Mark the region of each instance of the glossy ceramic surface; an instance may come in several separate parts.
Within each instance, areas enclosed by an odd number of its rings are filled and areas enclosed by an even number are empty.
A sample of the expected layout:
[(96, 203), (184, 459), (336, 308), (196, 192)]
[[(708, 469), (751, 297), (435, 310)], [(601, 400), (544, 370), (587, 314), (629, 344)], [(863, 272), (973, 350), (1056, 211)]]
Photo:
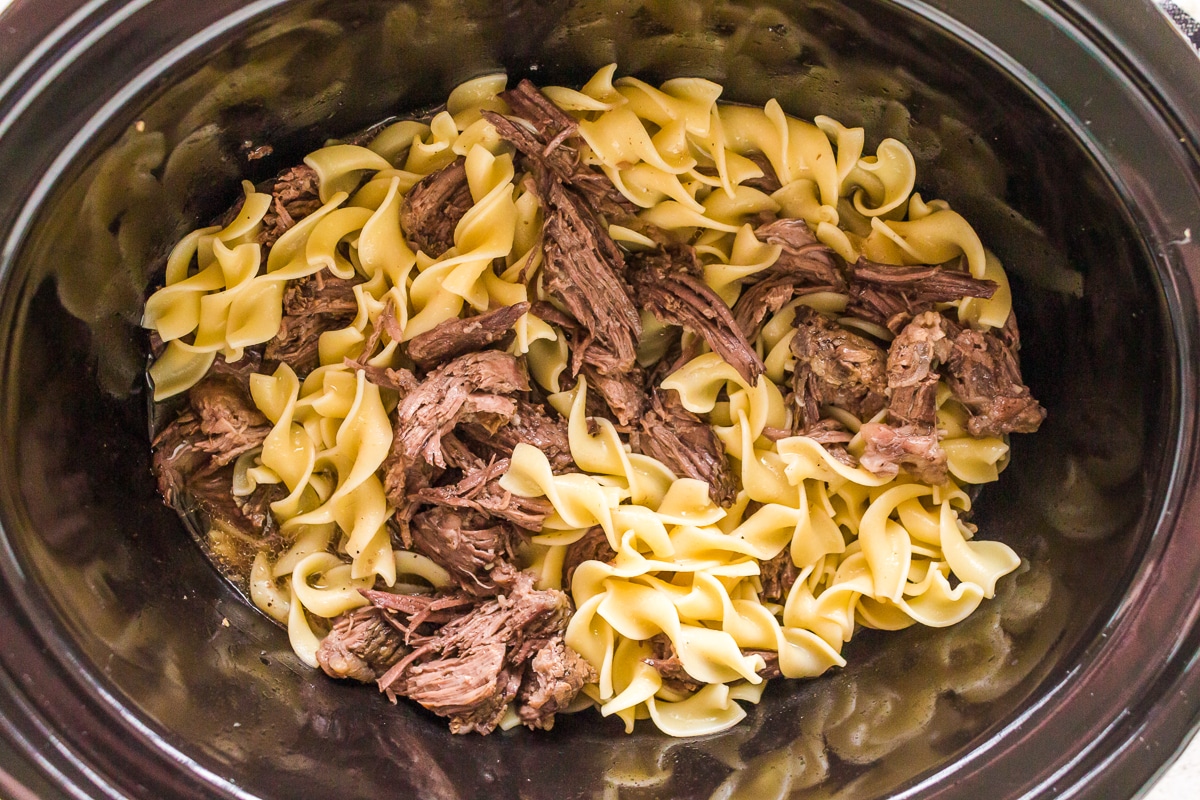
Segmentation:
[[(572, 797), (797, 798), (1132, 796), (1174, 752), (1197, 718), (1200, 677), (1192, 662), (1200, 637), (1200, 493), (1196, 492), (1196, 361), (1200, 218), (1196, 60), (1148, 3), (930, 2), (470, 2), (104, 2), (89, 4), (18, 1), (1, 17), (0, 119), (0, 597), (0, 726), (13, 749), (34, 765), (38, 793), (124, 797)], [(759, 103), (775, 95), (789, 112), (868, 126), (868, 144), (893, 135), (913, 148), (924, 196), (943, 196), (972, 221), (1013, 275), (1027, 380), (1051, 413), (1042, 434), (1015, 439), (1013, 466), (981, 496), (975, 519), (987, 536), (1006, 540), (1029, 562), (974, 619), (948, 630), (859, 635), (847, 651), (852, 667), (813, 682), (774, 685), (741, 727), (700, 741), (673, 741), (645, 729), (630, 737), (592, 713), (562, 720), (553, 732), (452, 738), (438, 718), (312, 673), (291, 654), (284, 634), (224, 583), (155, 494), (149, 468), (139, 308), (154, 266), (177, 235), (208, 220), (236, 196), (238, 179), (262, 180), (331, 136), (440, 100), (456, 82), (497, 69), (541, 82), (575, 83), (608, 61), (647, 80), (698, 74), (726, 84), (726, 99)], [(273, 156), (250, 163), (244, 153), (269, 142)]]

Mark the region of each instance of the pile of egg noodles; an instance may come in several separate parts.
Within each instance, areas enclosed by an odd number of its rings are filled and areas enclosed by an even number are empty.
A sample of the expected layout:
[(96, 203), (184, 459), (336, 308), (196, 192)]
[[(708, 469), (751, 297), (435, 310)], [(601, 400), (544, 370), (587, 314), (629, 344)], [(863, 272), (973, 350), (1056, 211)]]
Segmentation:
[[(752, 386), (716, 354), (704, 351), (661, 383), (713, 427), (740, 479), (741, 491), (730, 509), (712, 503), (705, 483), (677, 477), (655, 459), (632, 453), (609, 420), (586, 418), (586, 379), (562, 391), (569, 355), (564, 332), (529, 312), (517, 322), (510, 352), (525, 357), (532, 376), (568, 422), (570, 450), (580, 472), (556, 475), (539, 449), (519, 444), (501, 485), (516, 495), (548, 498), (555, 510), (521, 555), (540, 586), (568, 589), (576, 607), (565, 640), (595, 668), (600, 679), (584, 688), (583, 700), (632, 727), (646, 717), (670, 736), (694, 736), (727, 729), (746, 715), (740, 701), (758, 702), (764, 688), (761, 651), (775, 651), (784, 677), (811, 678), (845, 662), (840, 652), (858, 626), (894, 631), (911, 625), (950, 626), (969, 616), (1021, 562), (1009, 546), (975, 539), (966, 485), (995, 481), (1009, 451), (1003, 439), (969, 437), (965, 412), (940, 385), (938, 421), (952, 479), (938, 487), (902, 474), (890, 479), (841, 463), (812, 439), (796, 436), (772, 441), (763, 430), (789, 428), (790, 339), (796, 304), (803, 303), (886, 342), (889, 331), (844, 315), (846, 295), (820, 292), (799, 298), (771, 317), (755, 342), (767, 372)], [(505, 113), (505, 75), (489, 75), (459, 85), (433, 119), (392, 123), (365, 146), (332, 143), (304, 159), (319, 175), (321, 207), (286, 231), (264, 257), (257, 238), (272, 198), (247, 183), (241, 212), (227, 226), (201, 228), (184, 237), (169, 256), (164, 287), (148, 299), (143, 320), (167, 345), (150, 369), (156, 401), (184, 392), (204, 376), (218, 354), (231, 363), (278, 333), (287, 282), (320, 272), (362, 280), (354, 288), (358, 313), (347, 327), (320, 336), (320, 365), (301, 380), (287, 364), (251, 378), (252, 398), (274, 427), (262, 447), (238, 459), (230, 492), (244, 497), (263, 484), (283, 484), (288, 494), (270, 507), (288, 546), (280, 552), (259, 551), (248, 579), (254, 604), (286, 626), (295, 653), (312, 666), (327, 620), (367, 603), (358, 590), (384, 584), (392, 592), (425, 592), (450, 585), (447, 573), (425, 556), (396, 547), (385, 523), (391, 514), (379, 473), (393, 438), (389, 418), (397, 398), (345, 364), (347, 358), (382, 367), (398, 366), (401, 342), (372, 334), (385, 305), (393, 308), (406, 341), (450, 318), (546, 297), (540, 282), (542, 209), (482, 109)], [(805, 220), (819, 239), (845, 259), (924, 265), (962, 257), (972, 274), (1000, 286), (991, 299), (964, 299), (946, 310), (979, 330), (1003, 325), (1012, 301), (1003, 267), (949, 204), (914, 194), (915, 163), (907, 147), (892, 138), (865, 154), (864, 131), (821, 116), (811, 123), (788, 117), (774, 99), (761, 108), (717, 103), (723, 87), (698, 78), (673, 79), (655, 88), (609, 65), (578, 90), (551, 86), (543, 92), (579, 121), (582, 159), (604, 171), (646, 222), (675, 233), (695, 246), (707, 284), (731, 306), (740, 294), (742, 278), (772, 266), (781, 248), (756, 239), (751, 221), (766, 212)], [(405, 192), (461, 155), (474, 204), (455, 229), (453, 247), (436, 259), (411, 249), (398, 220)], [(649, 639), (668, 636), (685, 671), (704, 686), (686, 697), (673, 692), (646, 660), (654, 655)], [(610, 563), (587, 561), (561, 586), (564, 550), (598, 524), (617, 555)], [(760, 600), (760, 563), (787, 551), (800, 573), (782, 606)], [(744, 184), (764, 174), (749, 154), (765, 156), (783, 187), (770, 195)], [(630, 251), (655, 246), (644, 234), (612, 224), (611, 237)], [(837, 409), (825, 410), (854, 432), (865, 422)], [(652, 364), (659, 356), (649, 335), (639, 359)]]

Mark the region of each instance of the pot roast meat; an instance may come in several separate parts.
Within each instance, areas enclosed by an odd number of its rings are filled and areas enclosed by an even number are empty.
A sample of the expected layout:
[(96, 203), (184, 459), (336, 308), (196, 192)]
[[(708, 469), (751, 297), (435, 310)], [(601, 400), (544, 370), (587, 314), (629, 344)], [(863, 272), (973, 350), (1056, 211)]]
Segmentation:
[(794, 428), (798, 434), (814, 427), (820, 420), (819, 405), (826, 404), (841, 408), (864, 420), (872, 417), (887, 405), (887, 357), (882, 349), (864, 337), (849, 331), (808, 306), (801, 305), (796, 308), (794, 323), (797, 328), (789, 346), (796, 359), (793, 378), (795, 411)]
[(554, 637), (533, 656), (517, 696), (517, 714), (524, 724), (533, 729), (550, 730), (553, 726), (556, 713), (566, 708), (575, 698), (584, 685), (597, 680), (597, 672), (578, 653), (564, 643), (561, 637)]
[(573, 194), (556, 181), (544, 181), (541, 190), (545, 214), (543, 271), (546, 289), (557, 297), (582, 330), (572, 354), (572, 372), (576, 374), (583, 363), (589, 363), (605, 374), (622, 373), (635, 364), (637, 343), (641, 335), (641, 320), (624, 279), (625, 263), (621, 252), (593, 213)]
[[(585, 365), (581, 371), (586, 379), (589, 390), (588, 403), (590, 416), (609, 416), (608, 411), (619, 427), (626, 428), (635, 422), (643, 414), (646, 403), (645, 374), (641, 369), (635, 366), (625, 373), (604, 374), (592, 365)], [(599, 399), (603, 404), (603, 408), (593, 407), (593, 401)]]
[(562, 567), (564, 586), (569, 588), (575, 571), (581, 563), (592, 560), (610, 563), (616, 556), (615, 551), (611, 548), (606, 535), (600, 526), (593, 526), (579, 540), (567, 546)]
[(493, 577), (495, 569), (512, 557), (519, 535), (510, 524), (492, 519), (470, 510), (462, 510), (441, 506), (435, 506), (415, 515), (409, 525), (413, 549), (425, 555), (445, 569), (460, 587), (469, 594), (481, 596), (495, 595), (501, 588), (496, 581), (498, 577), (503, 584), (511, 573), (511, 569), (502, 569)]
[(320, 208), (322, 204), (319, 195), (319, 181), (316, 171), (302, 164), (284, 171), (277, 177), (271, 190), (273, 202), (264, 215), (258, 241), (265, 249), (270, 247), (296, 222)]
[(466, 353), (482, 350), (504, 339), (520, 317), (529, 311), (530, 303), (524, 302), (501, 307), (475, 316), (445, 320), (430, 330), (415, 336), (408, 344), (408, 356), (420, 367), (427, 369)]
[(410, 244), (430, 257), (438, 258), (454, 245), (454, 232), (461, 219), (474, 203), (467, 180), (464, 158), (459, 157), (449, 165), (423, 178), (405, 194), (400, 213), (400, 224)]
[(401, 401), (395, 412), (392, 447), (383, 465), (385, 473), (384, 486), (390, 502), (397, 507), (405, 506), (410, 472), (427, 464), (444, 468), (446, 464), (441, 451), (441, 437), (453, 429), (461, 415), (472, 410), (471, 395), (475, 393), (506, 395), (530, 389), (522, 363), (512, 356), (498, 351), (483, 351), (464, 355), (436, 369)]
[(785, 218), (761, 226), (754, 231), (757, 238), (764, 243), (778, 245), (783, 249), (772, 268), (775, 272), (796, 275), (798, 280), (801, 276), (812, 286), (833, 286), (835, 291), (844, 291), (846, 285), (832, 250), (818, 240), (803, 219)]
[(324, 270), (290, 282), (285, 292), (283, 309), (286, 315), (304, 316), (320, 314), (343, 316), (351, 316), (357, 313), (358, 308), (354, 287), (361, 281), (340, 278)]
[(556, 180), (569, 185), (583, 197), (592, 211), (614, 221), (632, 217), (638, 209), (625, 198), (602, 172), (581, 162), (574, 140), (579, 129), (576, 121), (560, 109), (530, 81), (522, 80), (516, 87), (501, 94), (513, 113), (531, 126), (531, 130), (501, 115), (485, 110), (482, 115), (496, 128), (499, 135), (514, 146), (528, 162), (536, 164)]
[(507, 423), (492, 431), (477, 421), (465, 420), (456, 429), (459, 436), (471, 443), (474, 448), (485, 456), (500, 459), (510, 458), (517, 443), (526, 443), (539, 449), (548, 459), (553, 470), (557, 473), (571, 470), (575, 467), (570, 451), (566, 421), (556, 414), (552, 416), (540, 405), (518, 398), (516, 402), (516, 411)]
[(775, 263), (763, 271), (747, 276), (743, 281), (746, 287), (733, 306), (732, 312), (738, 327), (749, 341), (754, 341), (761, 331), (768, 317), (781, 309), (795, 297), (818, 292), (844, 291), (845, 285), (832, 250), (818, 241), (802, 220), (780, 220), (757, 229), (756, 234), (761, 240), (780, 245), (782, 250)]
[(659, 389), (652, 393), (649, 408), (630, 435), (630, 444), (634, 451), (661, 461), (678, 476), (704, 481), (709, 484), (709, 493), (715, 503), (727, 507), (733, 503), (737, 494), (737, 479), (727, 460), (724, 447), (710, 426), (684, 407), (676, 391)]
[(860, 459), (861, 466), (878, 475), (895, 476), (901, 467), (922, 481), (936, 485), (945, 483), (947, 476), (945, 451), (941, 448), (936, 429), (915, 425), (894, 426), (882, 423), (868, 423), (863, 426), (860, 433), (865, 443), (865, 449)]
[(655, 250), (648, 255), (639, 254), (630, 258), (630, 279), (640, 306), (648, 310), (661, 322), (680, 326), (701, 336), (715, 352), (736, 369), (751, 386), (756, 384), (764, 369), (761, 359), (746, 339), (727, 305), (703, 280), (685, 272), (673, 270), (668, 264), (675, 260), (655, 257)]
[(266, 360), (279, 363), (286, 362), (301, 378), (319, 364), (319, 340), (322, 333), (343, 328), (350, 324), (357, 312), (357, 302), (354, 296), (354, 286), (360, 281), (340, 279), (323, 270), (292, 282), (285, 293), (283, 316), (278, 334), (267, 343), (264, 355)]
[(499, 485), (499, 480), (508, 470), (510, 463), (507, 458), (486, 463), (476, 457), (475, 462), (463, 468), (463, 477), (455, 483), (436, 486), (425, 487), (410, 495), (411, 500), (445, 507), (474, 510), (495, 518), (505, 520), (525, 530), (540, 531), (546, 518), (554, 508), (545, 498), (526, 498), (511, 494)]
[(759, 597), (765, 602), (784, 604), (792, 587), (799, 576), (799, 570), (792, 560), (790, 548), (786, 547), (772, 559), (760, 562), (760, 582), (763, 586)]
[(233, 376), (211, 374), (189, 389), (189, 402), (199, 421), (199, 428), (206, 438), (197, 441), (196, 447), (211, 456), (213, 466), (222, 466), (231, 462), (241, 455), (261, 445), (273, 427), (252, 402), (246, 385)]
[(917, 266), (896, 266), (877, 263), (861, 257), (850, 269), (850, 303), (846, 313), (886, 326), (895, 334), (917, 315), (934, 308), (937, 303), (952, 302), (965, 297), (991, 298), (998, 286), (994, 281), (977, 279), (964, 271), (937, 265)]
[(330, 677), (355, 680), (365, 683), (375, 681), (408, 652), (400, 633), (386, 618), (387, 612), (373, 604), (344, 613), (336, 618), (329, 633), (322, 641), (316, 653), (316, 658), (321, 669)]
[(947, 479), (945, 451), (939, 446), (936, 422), (937, 365), (945, 362), (950, 353), (953, 324), (939, 313), (927, 310), (907, 324), (891, 345), (887, 361), (887, 381), (890, 398), (888, 406), (888, 424), (876, 423), (864, 425), (860, 432), (865, 443), (865, 449), (860, 459), (862, 466), (877, 474), (895, 476), (901, 466), (921, 480), (935, 485), (944, 483)]
[(947, 361), (947, 382), (954, 396), (972, 413), (967, 426), (971, 436), (999, 436), (1014, 432), (1031, 433), (1036, 431), (1046, 416), (1045, 409), (1032, 397), (1028, 388), (1023, 384), (1015, 349), (1007, 345), (1001, 336), (991, 331), (985, 333), (965, 328), (955, 337)]
[(516, 698), (529, 663), (543, 648), (562, 636), (570, 611), (570, 600), (561, 590), (534, 590), (532, 577), (526, 573), (516, 573), (510, 593), (481, 601), (467, 613), (447, 623), (430, 636), (414, 638), (415, 649), (378, 680), (379, 687), (393, 701), (400, 696), (409, 697), (439, 715), (449, 717), (452, 733), (489, 732), (499, 723), (508, 704)]

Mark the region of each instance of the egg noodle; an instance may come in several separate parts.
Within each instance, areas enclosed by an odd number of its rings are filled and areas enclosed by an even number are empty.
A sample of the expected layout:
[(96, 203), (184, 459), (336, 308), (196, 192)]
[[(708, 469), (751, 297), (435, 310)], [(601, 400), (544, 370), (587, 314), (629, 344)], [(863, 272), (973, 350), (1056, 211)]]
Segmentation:
[[(966, 485), (995, 481), (1009, 453), (1004, 439), (968, 436), (965, 410), (939, 385), (938, 426), (951, 478), (944, 485), (927, 485), (906, 474), (888, 478), (838, 460), (812, 438), (765, 436), (764, 430), (789, 430), (792, 319), (800, 302), (837, 318), (848, 307), (846, 294), (823, 292), (799, 297), (770, 317), (753, 343), (767, 369), (753, 386), (718, 354), (703, 351), (660, 383), (713, 428), (741, 481), (737, 499), (728, 509), (713, 504), (705, 482), (678, 477), (659, 461), (630, 451), (611, 421), (586, 416), (588, 385), (582, 374), (567, 392), (560, 383), (570, 359), (563, 330), (529, 312), (518, 321), (508, 352), (525, 358), (532, 376), (566, 420), (576, 472), (556, 475), (540, 449), (518, 444), (501, 486), (515, 495), (546, 498), (555, 509), (521, 553), (539, 588), (567, 588), (576, 606), (565, 639), (600, 676), (582, 692), (603, 714), (620, 716), (628, 730), (645, 717), (671, 736), (706, 735), (735, 725), (746, 713), (738, 701), (758, 702), (765, 685), (763, 652), (777, 653), (782, 676), (805, 679), (845, 664), (841, 651), (858, 626), (887, 630), (956, 624), (972, 613), (1021, 562), (1005, 544), (975, 540)], [(404, 342), (450, 318), (527, 301), (549, 300), (540, 282), (542, 207), (514, 165), (514, 153), (480, 111), (507, 112), (504, 74), (462, 83), (429, 122), (402, 121), (385, 128), (367, 145), (330, 144), (304, 159), (319, 177), (321, 206), (285, 232), (264, 257), (257, 238), (273, 198), (244, 183), (245, 200), (234, 221), (185, 235), (167, 259), (165, 286), (149, 297), (143, 321), (167, 346), (150, 368), (156, 401), (185, 392), (206, 374), (218, 353), (231, 363), (278, 333), (287, 283), (322, 271), (363, 281), (353, 286), (358, 312), (347, 327), (320, 336), (320, 365), (301, 380), (285, 362), (271, 375), (251, 375), (251, 397), (273, 426), (262, 447), (238, 458), (231, 492), (246, 497), (262, 484), (281, 484), (288, 493), (269, 507), (288, 546), (275, 556), (260, 551), (251, 568), (250, 591), (255, 605), (286, 626), (296, 654), (314, 668), (324, 622), (368, 602), (358, 590), (386, 585), (393, 593), (425, 592), (450, 585), (447, 572), (424, 555), (398, 548), (385, 525), (392, 514), (379, 472), (391, 444), (395, 392), (374, 385), (346, 359), (378, 367), (400, 366)], [(979, 331), (1004, 325), (1012, 307), (1005, 272), (965, 219), (943, 202), (914, 194), (915, 162), (906, 145), (888, 138), (868, 155), (863, 131), (820, 116), (811, 123), (789, 117), (773, 99), (763, 109), (717, 103), (723, 87), (698, 77), (669, 80), (656, 89), (608, 65), (579, 89), (545, 87), (551, 101), (578, 120), (582, 160), (601, 169), (647, 222), (693, 244), (707, 284), (731, 306), (745, 277), (771, 267), (782, 247), (757, 240), (751, 220), (764, 212), (804, 220), (819, 240), (851, 264), (861, 256), (886, 264), (935, 264), (962, 257), (972, 275), (999, 284), (991, 299), (968, 298), (940, 308)], [(403, 197), (418, 181), (462, 156), (473, 204), (455, 228), (452, 248), (436, 258), (411, 250), (399, 220)], [(760, 564), (787, 551), (799, 574), (782, 605), (761, 600)], [(653, 637), (667, 636), (685, 672), (702, 687), (690, 695), (671, 688), (651, 664)], [(581, 564), (563, 587), (564, 551), (598, 525), (617, 557)], [(655, 246), (643, 233), (612, 224), (611, 237), (630, 252)], [(769, 194), (745, 184), (764, 175), (752, 153), (767, 159), (783, 187)], [(375, 327), (386, 306), (400, 323), (401, 342)], [(827, 411), (854, 433), (866, 422), (834, 408)], [(858, 328), (890, 340), (888, 331), (858, 320)], [(847, 450), (860, 456), (863, 445), (857, 435)]]

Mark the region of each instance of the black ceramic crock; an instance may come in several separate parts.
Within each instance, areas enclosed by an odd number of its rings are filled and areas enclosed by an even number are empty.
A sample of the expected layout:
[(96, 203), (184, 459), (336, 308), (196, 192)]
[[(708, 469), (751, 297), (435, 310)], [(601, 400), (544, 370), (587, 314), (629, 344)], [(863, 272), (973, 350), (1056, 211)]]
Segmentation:
[[(695, 0), (506, 0), (327, 1), (17, 0), (0, 15), (0, 735), (0, 792), (16, 797), (811, 798), (1123, 798), (1138, 795), (1184, 745), (1200, 711), (1200, 491), (1197, 487), (1197, 283), (1200, 267), (1200, 65), (1149, 0), (855, 0), (846, 3)], [(251, 607), (211, 568), (177, 517), (158, 503), (149, 470), (140, 304), (155, 264), (179, 233), (208, 221), (236, 196), (238, 179), (263, 180), (326, 139), (440, 100), (456, 82), (498, 69), (544, 82), (575, 83), (610, 60), (646, 80), (698, 74), (724, 83), (727, 99), (760, 103), (775, 95), (791, 114), (826, 114), (908, 142), (918, 159), (922, 193), (946, 198), (974, 223), (1013, 275), (1027, 380), (1051, 413), (1042, 434), (1015, 438), (1012, 467), (982, 493), (974, 518), (985, 535), (1010, 542), (1027, 563), (972, 620), (947, 630), (859, 636), (847, 649), (852, 666), (813, 682), (773, 685), (741, 727), (696, 741), (670, 740), (648, 729), (629, 737), (594, 712), (563, 719), (553, 732), (454, 737), (425, 712), (313, 674), (290, 653), (284, 633)], [(264, 143), (274, 149), (264, 160), (246, 157)]]

